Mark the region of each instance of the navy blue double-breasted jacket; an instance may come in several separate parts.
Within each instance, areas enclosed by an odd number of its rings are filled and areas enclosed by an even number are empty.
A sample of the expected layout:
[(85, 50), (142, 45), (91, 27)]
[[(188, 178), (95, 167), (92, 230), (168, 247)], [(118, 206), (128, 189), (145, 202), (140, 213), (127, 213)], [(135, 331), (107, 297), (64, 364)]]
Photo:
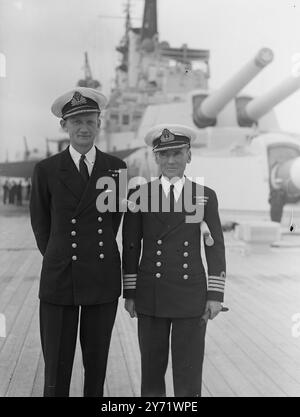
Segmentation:
[(100, 213), (95, 205), (98, 195), (106, 190), (96, 188), (97, 179), (105, 176), (117, 177), (120, 169), (125, 169), (126, 165), (123, 161), (102, 152), (96, 148), (96, 158), (89, 181), (86, 186), (67, 149), (62, 152), (38, 163), (35, 168), (32, 181), (32, 190), (30, 206), (31, 222), (38, 247), (43, 257), (39, 295), (40, 299), (46, 302), (63, 305), (88, 305), (105, 303), (117, 299), (121, 291), (121, 273), (120, 258), (116, 238), (121, 218), (121, 214), (117, 212), (108, 212)]
[[(218, 204), (215, 192), (211, 189), (192, 182), (186, 178), (182, 194), (189, 192), (193, 203), (200, 205), (200, 218), (195, 222), (187, 222), (187, 213), (184, 208), (181, 212), (171, 213), (162, 212), (161, 205), (158, 212), (151, 211), (151, 202), (154, 198), (152, 189), (159, 190), (160, 200), (163, 192), (161, 187), (153, 187), (152, 183), (142, 185), (139, 189), (142, 196), (147, 195), (149, 202), (147, 210), (137, 210), (137, 204), (134, 212), (129, 210), (124, 214), (123, 229), (123, 280), (124, 290), (123, 294), (125, 298), (134, 298), (137, 312), (151, 316), (176, 318), (199, 316), (203, 314), (207, 300), (223, 301), (226, 268), (224, 240), (218, 212)], [(204, 267), (201, 255), (201, 235), (200, 224), (203, 219), (207, 223), (214, 241), (214, 246), (205, 246), (205, 255), (207, 266), (207, 275)], [(129, 192), (129, 201), (137, 193), (137, 189)]]

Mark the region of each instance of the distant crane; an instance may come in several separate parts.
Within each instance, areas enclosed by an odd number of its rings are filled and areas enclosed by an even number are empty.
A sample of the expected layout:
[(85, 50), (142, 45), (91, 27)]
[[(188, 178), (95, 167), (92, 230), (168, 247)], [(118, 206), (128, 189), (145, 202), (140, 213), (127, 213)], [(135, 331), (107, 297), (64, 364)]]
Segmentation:
[(25, 136), (23, 137), (25, 150), (24, 153), (24, 159), (25, 161), (29, 160), (30, 155), (31, 153), (28, 146), (27, 139)]
[(78, 81), (77, 85), (81, 87), (87, 87), (97, 89), (101, 89), (101, 83), (97, 80), (93, 79), (91, 70), (88, 58), (88, 53), (86, 52), (83, 54), (85, 55), (84, 70), (84, 74), (85, 78)]

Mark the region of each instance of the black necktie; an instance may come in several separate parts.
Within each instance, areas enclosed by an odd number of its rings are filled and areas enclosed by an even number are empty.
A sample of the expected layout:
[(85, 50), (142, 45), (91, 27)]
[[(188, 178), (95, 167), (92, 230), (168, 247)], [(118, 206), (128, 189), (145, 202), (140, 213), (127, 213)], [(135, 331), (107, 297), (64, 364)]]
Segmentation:
[(89, 174), (87, 166), (85, 162), (84, 163), (85, 158), (85, 155), (81, 155), (79, 165), (79, 171), (82, 177), (83, 178), (85, 183), (87, 183), (89, 179)]
[(170, 187), (169, 198), (170, 196), (170, 213), (174, 213), (175, 200), (174, 193), (174, 184), (171, 184)]

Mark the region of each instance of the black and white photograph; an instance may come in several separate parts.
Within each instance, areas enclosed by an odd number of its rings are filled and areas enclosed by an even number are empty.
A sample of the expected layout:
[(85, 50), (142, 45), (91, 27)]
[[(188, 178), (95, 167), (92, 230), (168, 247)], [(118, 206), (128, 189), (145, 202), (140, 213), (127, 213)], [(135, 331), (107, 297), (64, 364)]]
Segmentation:
[(94, 397), (103, 400), (97, 411), (122, 411), (130, 414), (140, 411), (200, 411), (199, 397), (300, 397), (300, 0), (0, 0), (0, 397)]

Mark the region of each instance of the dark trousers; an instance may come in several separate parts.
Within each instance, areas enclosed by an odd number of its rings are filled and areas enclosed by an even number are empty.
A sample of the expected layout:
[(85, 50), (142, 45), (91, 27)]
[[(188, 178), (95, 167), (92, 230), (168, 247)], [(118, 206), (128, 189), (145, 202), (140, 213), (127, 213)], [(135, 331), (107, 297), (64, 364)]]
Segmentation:
[(76, 345), (77, 333), (79, 322), (80, 340), (85, 374), (84, 381), (84, 396), (99, 397), (103, 397), (103, 387), (105, 378), (108, 354), (112, 330), (115, 319), (118, 301), (117, 300), (111, 303), (87, 306), (81, 306), (80, 311), (78, 306), (66, 306), (49, 304), (44, 302), (40, 302), (40, 325), (42, 349), (45, 363), (45, 375), (44, 396), (57, 397), (65, 397), (69, 396), (69, 391), (74, 357)]
[(141, 397), (147, 397), (151, 396), (162, 397), (166, 397), (165, 376), (168, 362), (170, 334), (171, 332), (171, 342), (172, 362), (174, 393), (175, 397), (194, 397), (201, 396), (202, 374), (202, 368), (204, 353), (206, 325), (202, 323), (200, 317), (192, 318), (181, 318), (175, 319), (152, 317), (138, 314), (138, 335), (141, 354), (141, 371), (142, 375), (141, 390)]

